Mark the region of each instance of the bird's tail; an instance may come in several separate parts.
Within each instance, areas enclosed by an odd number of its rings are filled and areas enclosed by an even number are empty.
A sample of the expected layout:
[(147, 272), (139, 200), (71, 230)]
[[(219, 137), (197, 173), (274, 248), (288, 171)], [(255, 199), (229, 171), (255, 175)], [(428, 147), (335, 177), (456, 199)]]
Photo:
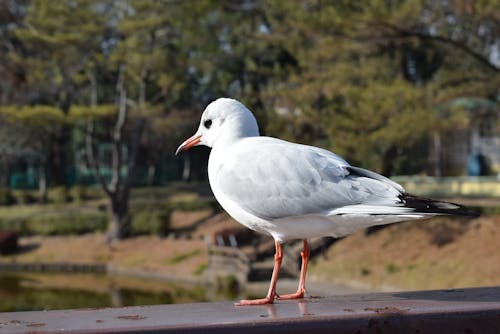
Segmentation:
[(441, 201), (419, 197), (414, 196), (407, 194), (401, 194), (400, 197), (401, 202), (405, 207), (414, 209), (415, 213), (432, 214), (455, 215), (473, 217), (478, 217), (480, 213), (472, 209), (462, 205), (449, 202)]

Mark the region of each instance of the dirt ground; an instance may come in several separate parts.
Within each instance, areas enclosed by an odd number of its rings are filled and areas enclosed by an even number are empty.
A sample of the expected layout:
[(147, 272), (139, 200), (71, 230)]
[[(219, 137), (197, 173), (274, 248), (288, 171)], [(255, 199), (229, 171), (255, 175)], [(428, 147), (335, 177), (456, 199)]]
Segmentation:
[(430, 220), (403, 223), (390, 226), (367, 235), (362, 231), (339, 241), (329, 248), (324, 257), (320, 256), (313, 261), (309, 272), (311, 281), (341, 283), (372, 290), (415, 290), (500, 285), (500, 216), (487, 216), (474, 219), (435, 218)]
[[(338, 284), (370, 290), (410, 290), (500, 285), (500, 216), (486, 216), (475, 219), (465, 220), (445, 218), (436, 218), (429, 220), (396, 224), (369, 234), (363, 231), (338, 241), (323, 254), (313, 259), (309, 269), (308, 282), (310, 286), (317, 284)], [(28, 237), (19, 240), (23, 251), (18, 254), (0, 257), (1, 262), (58, 262), (107, 263), (129, 270), (163, 274), (167, 277), (178, 278), (188, 277), (201, 280), (208, 262), (206, 242), (218, 230), (240, 226), (225, 214), (213, 215), (209, 210), (190, 213), (185, 212), (173, 213), (172, 227), (190, 230), (191, 239), (168, 237), (142, 236), (124, 240), (107, 247), (103, 233), (78, 236)]]
[(201, 277), (207, 264), (207, 254), (205, 241), (196, 231), (199, 220), (212, 216), (211, 210), (202, 210), (193, 212), (174, 212), (171, 218), (172, 228), (179, 229), (193, 227), (193, 235), (189, 238), (182, 238), (171, 236), (162, 237), (152, 236), (140, 236), (116, 242), (109, 247), (106, 243), (105, 235), (101, 233), (87, 234), (79, 236), (37, 236), (20, 238), (19, 242), (21, 251), (17, 254), (0, 257), (1, 262), (59, 262), (82, 263), (107, 263), (123, 269), (163, 274), (167, 277), (175, 278), (192, 277)]
[(25, 237), (20, 240), (21, 248), (30, 250), (16, 255), (2, 256), (2, 262), (59, 262), (82, 263), (106, 263), (123, 268), (156, 273), (163, 273), (167, 276), (179, 276), (177, 277), (200, 275), (201, 268), (207, 263), (206, 248), (203, 240), (191, 240), (160, 238), (153, 236), (143, 236), (127, 239), (116, 243), (109, 247), (105, 244), (105, 236), (101, 234), (88, 234), (80, 236)]

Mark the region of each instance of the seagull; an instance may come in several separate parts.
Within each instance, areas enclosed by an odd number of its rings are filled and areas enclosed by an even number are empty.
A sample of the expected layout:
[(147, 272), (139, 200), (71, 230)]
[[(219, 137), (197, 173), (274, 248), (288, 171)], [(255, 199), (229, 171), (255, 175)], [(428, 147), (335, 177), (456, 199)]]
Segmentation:
[[(197, 132), (180, 145), (175, 154), (198, 145), (204, 145), (211, 148), (208, 164), (208, 177), (213, 194), (222, 207), (238, 222), (255, 231), (270, 235), (274, 238), (276, 251), (270, 286), (266, 298), (240, 301), (237, 306), (271, 304), (277, 299), (282, 300), (305, 298), (305, 282), (310, 250), (308, 239), (327, 236), (342, 237), (368, 227), (424, 218), (444, 214), (473, 215), (467, 208), (457, 204), (421, 198), (408, 194), (401, 185), (377, 173), (361, 168), (352, 166), (339, 156), (325, 149), (290, 142), (271, 137), (260, 136), (257, 122), (251, 111), (238, 101), (230, 98), (219, 98), (208, 105), (204, 111)], [(298, 288), (294, 294), (278, 295), (276, 291), (278, 276), (283, 256), (282, 243), (298, 239), (303, 240), (302, 262)]]

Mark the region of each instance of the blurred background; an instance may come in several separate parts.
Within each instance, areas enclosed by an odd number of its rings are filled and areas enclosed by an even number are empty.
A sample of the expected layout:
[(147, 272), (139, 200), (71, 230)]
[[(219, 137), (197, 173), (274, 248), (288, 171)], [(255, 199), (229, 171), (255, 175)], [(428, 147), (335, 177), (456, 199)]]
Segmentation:
[[(119, 0), (0, 0), (0, 297), (0, 311), (153, 304), (235, 299), (242, 296), (260, 295), (266, 290), (272, 266), (273, 240), (244, 229), (222, 211), (212, 196), (207, 180), (208, 148), (196, 148), (176, 158), (174, 149), (196, 130), (202, 110), (210, 101), (223, 96), (239, 99), (256, 114), (262, 134), (326, 148), (341, 155), (352, 164), (377, 171), (403, 184), (410, 193), (447, 199), (477, 208), (484, 215), (476, 219), (437, 218), (419, 223), (406, 223), (362, 232), (341, 240), (325, 239), (313, 240), (313, 261), (308, 284), (309, 292), (322, 295), (381, 290), (446, 288), (500, 284), (499, 252), (500, 234), (500, 1), (459, 0), (341, 1), (307, 0), (288, 1), (266, 0), (187, 1)], [(287, 259), (278, 291), (295, 290), (300, 244), (286, 244)]]

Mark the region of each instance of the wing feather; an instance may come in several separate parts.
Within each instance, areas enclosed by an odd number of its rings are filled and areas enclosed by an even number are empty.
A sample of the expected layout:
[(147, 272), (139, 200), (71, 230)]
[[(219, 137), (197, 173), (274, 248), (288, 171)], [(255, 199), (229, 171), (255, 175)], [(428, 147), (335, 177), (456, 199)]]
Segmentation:
[(290, 143), (268, 137), (263, 141), (261, 136), (258, 143), (252, 143), (250, 138), (242, 145), (236, 145), (219, 168), (216, 175), (216, 181), (220, 190), (227, 196), (238, 203), (245, 210), (263, 219), (270, 220), (292, 216), (300, 216), (310, 214), (334, 214), (337, 209), (347, 206), (357, 205), (378, 206), (393, 206), (400, 201), (401, 187), (394, 186), (393, 182), (375, 173), (360, 169), (353, 173), (350, 165), (341, 158), (331, 152), (314, 147)]

